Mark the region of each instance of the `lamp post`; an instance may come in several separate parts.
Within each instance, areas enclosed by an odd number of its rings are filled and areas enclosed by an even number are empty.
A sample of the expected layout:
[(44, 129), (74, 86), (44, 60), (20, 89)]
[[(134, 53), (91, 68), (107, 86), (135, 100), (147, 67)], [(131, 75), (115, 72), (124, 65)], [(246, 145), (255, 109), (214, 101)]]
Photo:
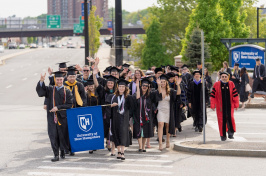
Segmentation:
[(259, 10), (262, 9), (266, 9), (266, 8), (261, 8), (257, 7), (257, 38), (259, 38)]
[(88, 30), (89, 32), (88, 21), (88, 0), (85, 0), (84, 3), (84, 29), (85, 45), (85, 65), (89, 65), (89, 63), (87, 59), (86, 59), (89, 55), (89, 34)]
[(120, 0), (115, 0), (115, 44), (116, 62), (116, 66), (119, 66), (123, 64), (123, 43), (122, 24), (122, 1)]

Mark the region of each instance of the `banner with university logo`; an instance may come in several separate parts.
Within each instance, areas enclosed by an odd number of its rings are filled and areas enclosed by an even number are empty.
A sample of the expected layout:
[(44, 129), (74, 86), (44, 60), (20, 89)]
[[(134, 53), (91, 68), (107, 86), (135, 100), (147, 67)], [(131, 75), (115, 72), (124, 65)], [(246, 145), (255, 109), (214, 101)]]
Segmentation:
[(94, 106), (90, 107), (85, 107), (79, 108), (67, 109), (67, 116), (68, 124), (69, 136), (71, 147), (71, 151), (74, 152), (93, 150), (104, 149), (104, 131), (103, 127), (102, 108), (101, 106)]

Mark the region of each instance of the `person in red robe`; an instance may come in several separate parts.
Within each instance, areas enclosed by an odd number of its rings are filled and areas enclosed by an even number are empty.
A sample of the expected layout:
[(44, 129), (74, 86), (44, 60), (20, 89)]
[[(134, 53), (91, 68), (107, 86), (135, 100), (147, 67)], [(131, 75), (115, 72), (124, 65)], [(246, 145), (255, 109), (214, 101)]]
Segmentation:
[(227, 140), (226, 132), (228, 132), (228, 138), (230, 139), (234, 139), (233, 134), (234, 136), (234, 132), (236, 132), (236, 128), (234, 116), (234, 109), (237, 110), (239, 106), (239, 99), (237, 91), (233, 82), (229, 80), (229, 74), (226, 72), (222, 72), (220, 73), (221, 79), (222, 80), (220, 80), (214, 84), (211, 94), (211, 109), (215, 111), (215, 107), (216, 109), (217, 117), (221, 139), (223, 141)]

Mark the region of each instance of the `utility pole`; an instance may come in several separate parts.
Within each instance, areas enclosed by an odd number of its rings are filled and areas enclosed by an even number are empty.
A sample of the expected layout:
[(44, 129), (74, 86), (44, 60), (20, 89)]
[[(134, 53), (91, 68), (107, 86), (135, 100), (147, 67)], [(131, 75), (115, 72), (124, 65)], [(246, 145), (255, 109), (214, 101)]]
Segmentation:
[(119, 66), (123, 64), (123, 46), (122, 42), (123, 38), (122, 29), (122, 0), (115, 0), (115, 44), (116, 62), (116, 66)]
[(88, 24), (89, 26), (88, 19), (88, 0), (85, 0), (84, 3), (84, 29), (85, 45), (85, 65), (89, 65), (89, 63), (87, 59), (86, 59), (89, 55), (89, 28)]

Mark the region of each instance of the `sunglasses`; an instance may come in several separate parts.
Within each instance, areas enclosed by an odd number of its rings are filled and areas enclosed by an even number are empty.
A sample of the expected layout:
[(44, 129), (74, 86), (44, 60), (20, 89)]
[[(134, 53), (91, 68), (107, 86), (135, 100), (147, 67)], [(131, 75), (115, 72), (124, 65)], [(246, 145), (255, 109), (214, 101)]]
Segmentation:
[(142, 85), (142, 87), (149, 87), (149, 85)]
[(83, 70), (83, 72), (89, 72), (91, 70)]
[(228, 78), (228, 76), (221, 76), (221, 78)]

